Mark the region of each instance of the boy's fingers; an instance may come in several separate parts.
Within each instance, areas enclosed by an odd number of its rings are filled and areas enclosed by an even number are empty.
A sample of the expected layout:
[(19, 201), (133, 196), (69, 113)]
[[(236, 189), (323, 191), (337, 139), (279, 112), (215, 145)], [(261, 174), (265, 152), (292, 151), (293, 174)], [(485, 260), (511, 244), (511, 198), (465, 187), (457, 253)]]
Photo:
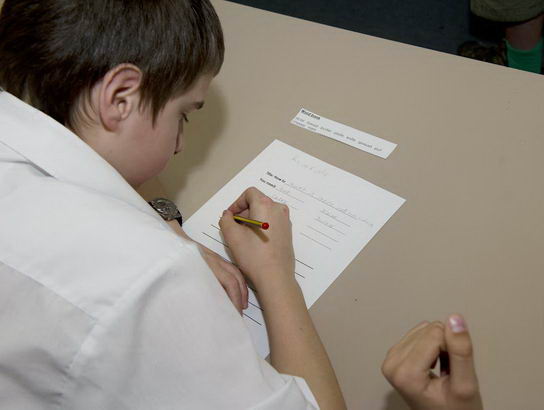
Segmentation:
[(399, 369), (401, 367), (410, 370), (405, 365), (405, 359), (409, 356), (411, 351), (417, 344), (421, 334), (425, 331), (426, 327), (431, 325), (429, 322), (425, 321), (419, 324), (406, 333), (400, 341), (388, 351), (382, 367), (382, 372), (388, 380), (392, 381), (393, 376)]
[(223, 215), (219, 221), (219, 225), (224, 242), (225, 242), (230, 249), (236, 248), (243, 243), (245, 236), (246, 231), (247, 231), (246, 227), (236, 222), (233, 217), (234, 215), (229, 210), (225, 210)]
[(413, 340), (417, 338), (417, 334), (422, 331), (425, 327), (429, 325), (429, 322), (425, 321), (420, 323), (416, 326), (410, 330), (403, 336), (399, 342), (389, 349), (386, 356), (386, 361), (389, 367), (393, 367), (404, 360), (404, 359), (413, 347)]
[(247, 285), (245, 279), (240, 271), (235, 267), (229, 263), (225, 262), (228, 266), (230, 273), (236, 278), (240, 292), (242, 309), (247, 309), (248, 305), (248, 292)]
[(223, 286), (229, 298), (233, 304), (240, 314), (242, 314), (243, 307), (243, 303), (241, 294), (239, 286), (237, 281), (229, 282)]
[(409, 331), (397, 345), (394, 349), (396, 350), (395, 355), (397, 356), (399, 361), (403, 361), (410, 353), (411, 351), (416, 345), (426, 331), (427, 327), (434, 325), (435, 322), (432, 324), (427, 321), (424, 321)]
[(250, 218), (250, 213), (249, 209), (245, 209), (247, 210), (244, 210), (238, 213), (236, 213), (236, 215), (242, 217), (246, 218)]
[(417, 332), (426, 327), (430, 324), (428, 321), (423, 321), (406, 333), (398, 343), (397, 346), (401, 347), (400, 346), (405, 344), (410, 341)]
[(247, 309), (248, 307), (248, 288), (247, 284), (243, 278), (241, 284), (240, 282), (243, 309)]
[(412, 349), (405, 359), (404, 364), (406, 367), (413, 370), (415, 374), (419, 374), (428, 379), (428, 373), (439, 355), (441, 350), (446, 350), (445, 341), (444, 328), (435, 323), (432, 323), (422, 330)]
[(230, 240), (234, 233), (238, 231), (241, 226), (235, 221), (233, 217), (233, 213), (229, 210), (225, 210), (222, 216), (219, 221), (219, 224), (221, 231), (227, 242)]
[(445, 332), (447, 349), (449, 356), (451, 386), (453, 391), (465, 396), (477, 393), (478, 389), (478, 384), (474, 364), (472, 343), (465, 320), (461, 315), (455, 314), (448, 317), (448, 324)]
[(254, 187), (250, 187), (244, 191), (241, 195), (228, 209), (234, 214), (238, 214), (250, 208), (250, 205), (253, 204), (260, 199), (267, 196), (260, 191)]

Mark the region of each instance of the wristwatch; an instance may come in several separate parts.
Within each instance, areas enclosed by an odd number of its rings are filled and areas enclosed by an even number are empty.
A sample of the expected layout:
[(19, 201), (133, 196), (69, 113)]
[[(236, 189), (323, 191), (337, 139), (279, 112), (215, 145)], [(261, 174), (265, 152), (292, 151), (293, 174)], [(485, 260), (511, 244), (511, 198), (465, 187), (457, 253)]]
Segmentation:
[(164, 198), (157, 198), (148, 202), (151, 207), (157, 211), (160, 216), (166, 221), (177, 220), (180, 226), (182, 226), (182, 216), (175, 203), (168, 199)]

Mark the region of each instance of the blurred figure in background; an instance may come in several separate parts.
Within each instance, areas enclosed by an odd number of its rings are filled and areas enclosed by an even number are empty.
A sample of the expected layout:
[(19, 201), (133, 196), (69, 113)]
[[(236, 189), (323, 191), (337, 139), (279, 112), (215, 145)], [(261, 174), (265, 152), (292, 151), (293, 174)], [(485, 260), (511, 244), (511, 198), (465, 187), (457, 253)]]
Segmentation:
[(473, 41), (462, 43), (458, 50), (458, 55), (479, 60), (507, 66), (526, 71), (537, 73), (541, 73), (542, 67), (542, 55), (543, 47), (542, 34), (544, 18), (544, 0), (471, 0), (471, 10), (475, 15), (497, 23), (504, 24), (504, 40), (497, 45), (488, 45)]

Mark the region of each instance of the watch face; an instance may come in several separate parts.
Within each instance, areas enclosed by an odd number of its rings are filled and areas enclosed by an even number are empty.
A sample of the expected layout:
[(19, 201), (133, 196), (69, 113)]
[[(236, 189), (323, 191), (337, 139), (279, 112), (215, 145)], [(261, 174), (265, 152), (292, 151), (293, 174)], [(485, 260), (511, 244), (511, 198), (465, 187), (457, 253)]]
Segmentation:
[(181, 215), (176, 205), (171, 201), (167, 199), (163, 198), (158, 198), (150, 201), (151, 206), (166, 220), (172, 220), (177, 218), (181, 216)]

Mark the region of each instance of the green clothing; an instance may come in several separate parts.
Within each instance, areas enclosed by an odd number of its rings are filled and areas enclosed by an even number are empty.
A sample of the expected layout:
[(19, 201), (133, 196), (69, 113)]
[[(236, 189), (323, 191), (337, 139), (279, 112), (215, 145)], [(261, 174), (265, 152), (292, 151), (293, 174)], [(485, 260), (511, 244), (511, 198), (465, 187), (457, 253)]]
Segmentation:
[(532, 19), (533, 18), (544, 12), (544, 0), (471, 0), (471, 9), (474, 14), (489, 20), (499, 22), (520, 22)]
[(506, 40), (507, 52), (508, 66), (514, 68), (526, 71), (537, 73), (541, 72), (542, 59), (543, 41), (542, 38), (537, 45), (531, 50), (522, 50), (512, 47), (510, 43)]

